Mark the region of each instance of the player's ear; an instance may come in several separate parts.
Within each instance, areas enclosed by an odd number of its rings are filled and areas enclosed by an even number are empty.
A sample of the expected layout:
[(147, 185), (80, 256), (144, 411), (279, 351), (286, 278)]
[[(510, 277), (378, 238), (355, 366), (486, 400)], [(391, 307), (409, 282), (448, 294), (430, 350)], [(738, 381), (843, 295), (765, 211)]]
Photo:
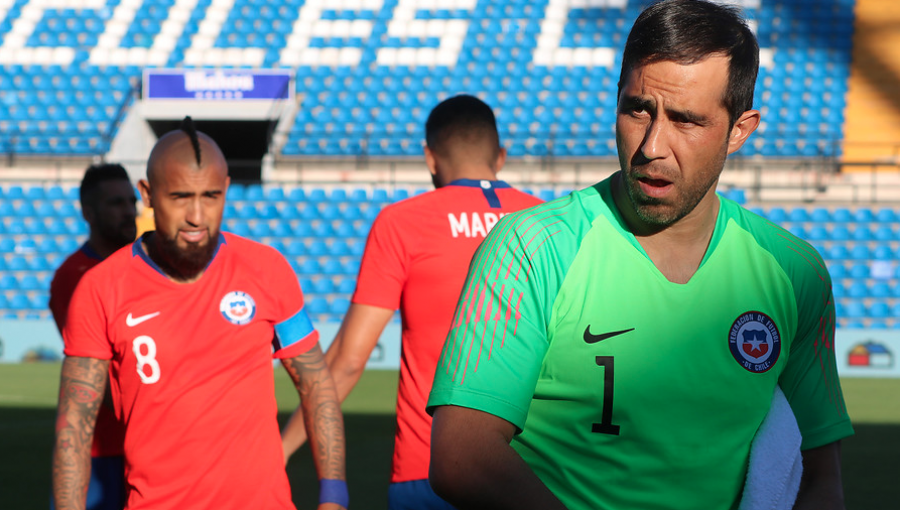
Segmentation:
[(94, 211), (93, 206), (86, 204), (82, 207), (82, 216), (88, 225), (93, 225), (95, 217), (96, 216)]
[(746, 110), (735, 122), (731, 130), (728, 141), (728, 154), (731, 154), (740, 149), (752, 133), (756, 130), (760, 123), (761, 119), (761, 113), (757, 110)]
[(151, 208), (153, 207), (151, 197), (149, 180), (143, 179), (138, 180), (138, 188), (141, 196), (142, 202), (145, 207)]
[(437, 175), (437, 170), (436, 166), (437, 164), (436, 159), (432, 150), (426, 145), (424, 148), (425, 161), (430, 173), (433, 175)]
[(494, 174), (499, 173), (502, 168), (504, 167), (507, 156), (507, 151), (502, 145), (499, 149), (496, 160), (494, 163)]

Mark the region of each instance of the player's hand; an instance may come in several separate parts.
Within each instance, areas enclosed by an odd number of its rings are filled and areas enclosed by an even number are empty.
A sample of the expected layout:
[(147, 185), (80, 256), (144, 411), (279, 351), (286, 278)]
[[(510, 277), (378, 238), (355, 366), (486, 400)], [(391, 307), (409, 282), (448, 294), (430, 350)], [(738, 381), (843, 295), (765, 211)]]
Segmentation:
[(334, 503), (327, 503), (323, 504), (320, 504), (317, 508), (317, 510), (346, 510), (346, 508), (338, 504)]

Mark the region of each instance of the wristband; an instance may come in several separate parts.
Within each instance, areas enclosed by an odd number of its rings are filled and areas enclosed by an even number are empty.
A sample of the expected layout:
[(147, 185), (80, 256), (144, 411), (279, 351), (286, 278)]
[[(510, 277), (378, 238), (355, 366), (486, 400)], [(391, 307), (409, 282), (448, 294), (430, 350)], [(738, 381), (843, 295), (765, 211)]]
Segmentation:
[(319, 504), (334, 503), (342, 506), (348, 509), (349, 501), (349, 496), (346, 481), (335, 479), (319, 479), (320, 488), (319, 495)]

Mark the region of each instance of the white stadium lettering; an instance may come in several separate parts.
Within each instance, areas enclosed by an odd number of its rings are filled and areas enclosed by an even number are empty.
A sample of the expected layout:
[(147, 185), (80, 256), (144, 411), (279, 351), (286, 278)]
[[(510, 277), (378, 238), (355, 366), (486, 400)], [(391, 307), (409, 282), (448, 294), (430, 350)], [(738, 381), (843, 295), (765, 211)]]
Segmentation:
[[(104, 31), (89, 54), (89, 63), (100, 66), (115, 65), (166, 66), (199, 0), (174, 0), (149, 47), (121, 47), (122, 39), (128, 32), (144, 0), (122, 0), (110, 13), (106, 0), (31, 0), (23, 5), (9, 32), (5, 34), (0, 49), (0, 64), (71, 65), (77, 49), (67, 46), (26, 46), (48, 9), (106, 10)], [(384, 0), (343, 0), (336, 5), (334, 0), (307, 0), (300, 9), (291, 31), (279, 53), (279, 65), (291, 67), (302, 66), (358, 66), (362, 58), (362, 48), (348, 46), (310, 47), (311, 38), (335, 39), (331, 43), (350, 38), (366, 40), (372, 36), (375, 24), (385, 22), (378, 20), (354, 19), (322, 20), (323, 11), (333, 10), (378, 12), (384, 7)], [(439, 9), (470, 11), (476, 7), (477, 0), (399, 0), (386, 27), (386, 36), (393, 38), (439, 38), (438, 47), (381, 47), (376, 50), (376, 63), (387, 66), (455, 66), (468, 30), (470, 19), (417, 19), (418, 12)], [(533, 55), (533, 63), (542, 66), (614, 66), (614, 49), (610, 47), (559, 47), (571, 9), (600, 8), (623, 9), (630, 0), (549, 0)], [(264, 66), (267, 47), (214, 47), (234, 6), (235, 0), (211, 0), (185, 54), (183, 64), (187, 66)], [(773, 67), (772, 48), (762, 48), (760, 58), (762, 67)], [(760, 8), (760, 0), (719, 0), (753, 9)], [(0, 21), (5, 19), (14, 2), (0, 0)]]
[(405, 66), (432, 66), (436, 65), (453, 67), (456, 63), (469, 25), (469, 20), (461, 19), (416, 19), (416, 11), (426, 9), (444, 9), (471, 10), (476, 7), (477, 0), (399, 0), (387, 29), (388, 36), (402, 38), (412, 37), (419, 38), (440, 36), (439, 48), (415, 48), (411, 47), (393, 48), (382, 48), (377, 51), (376, 62), (381, 65), (392, 66), (396, 65)]
[[(45, 10), (52, 9), (78, 8), (85, 9), (99, 9), (105, 7), (107, 0), (32, 0), (22, 6), (20, 16), (13, 21), (10, 31), (4, 35), (3, 42), (0, 46), (0, 64), (7, 64), (70, 65), (74, 59), (76, 49), (69, 47), (52, 47), (48, 46), (28, 47), (26, 45), (44, 15)], [(0, 10), (0, 21), (5, 19), (12, 2), (3, 2), (7, 4)]]
[[(335, 8), (333, 0), (307, 0), (300, 9), (298, 18), (294, 24), (292, 33), (287, 39), (285, 48), (280, 53), (280, 64), (287, 66), (305, 65), (310, 66), (357, 66), (362, 57), (362, 48), (346, 47), (310, 48), (310, 41), (312, 37), (333, 38), (351, 38), (369, 39), (373, 30), (373, 22), (366, 20), (321, 20), (322, 11)], [(347, 1), (343, 2), (344, 10), (360, 11), (364, 10), (379, 11), (383, 5), (383, 0), (357, 0), (351, 3)]]

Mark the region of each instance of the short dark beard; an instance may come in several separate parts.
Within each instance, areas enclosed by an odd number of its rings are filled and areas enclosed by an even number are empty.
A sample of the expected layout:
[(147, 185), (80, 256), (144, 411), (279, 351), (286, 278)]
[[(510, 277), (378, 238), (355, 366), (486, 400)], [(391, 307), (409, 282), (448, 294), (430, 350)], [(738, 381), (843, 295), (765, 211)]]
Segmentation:
[(151, 259), (158, 264), (165, 273), (172, 278), (179, 281), (187, 281), (195, 279), (204, 271), (212, 259), (218, 246), (218, 231), (210, 233), (210, 242), (203, 246), (190, 243), (188, 251), (178, 248), (176, 239), (168, 239), (156, 231), (148, 244), (148, 249)]

